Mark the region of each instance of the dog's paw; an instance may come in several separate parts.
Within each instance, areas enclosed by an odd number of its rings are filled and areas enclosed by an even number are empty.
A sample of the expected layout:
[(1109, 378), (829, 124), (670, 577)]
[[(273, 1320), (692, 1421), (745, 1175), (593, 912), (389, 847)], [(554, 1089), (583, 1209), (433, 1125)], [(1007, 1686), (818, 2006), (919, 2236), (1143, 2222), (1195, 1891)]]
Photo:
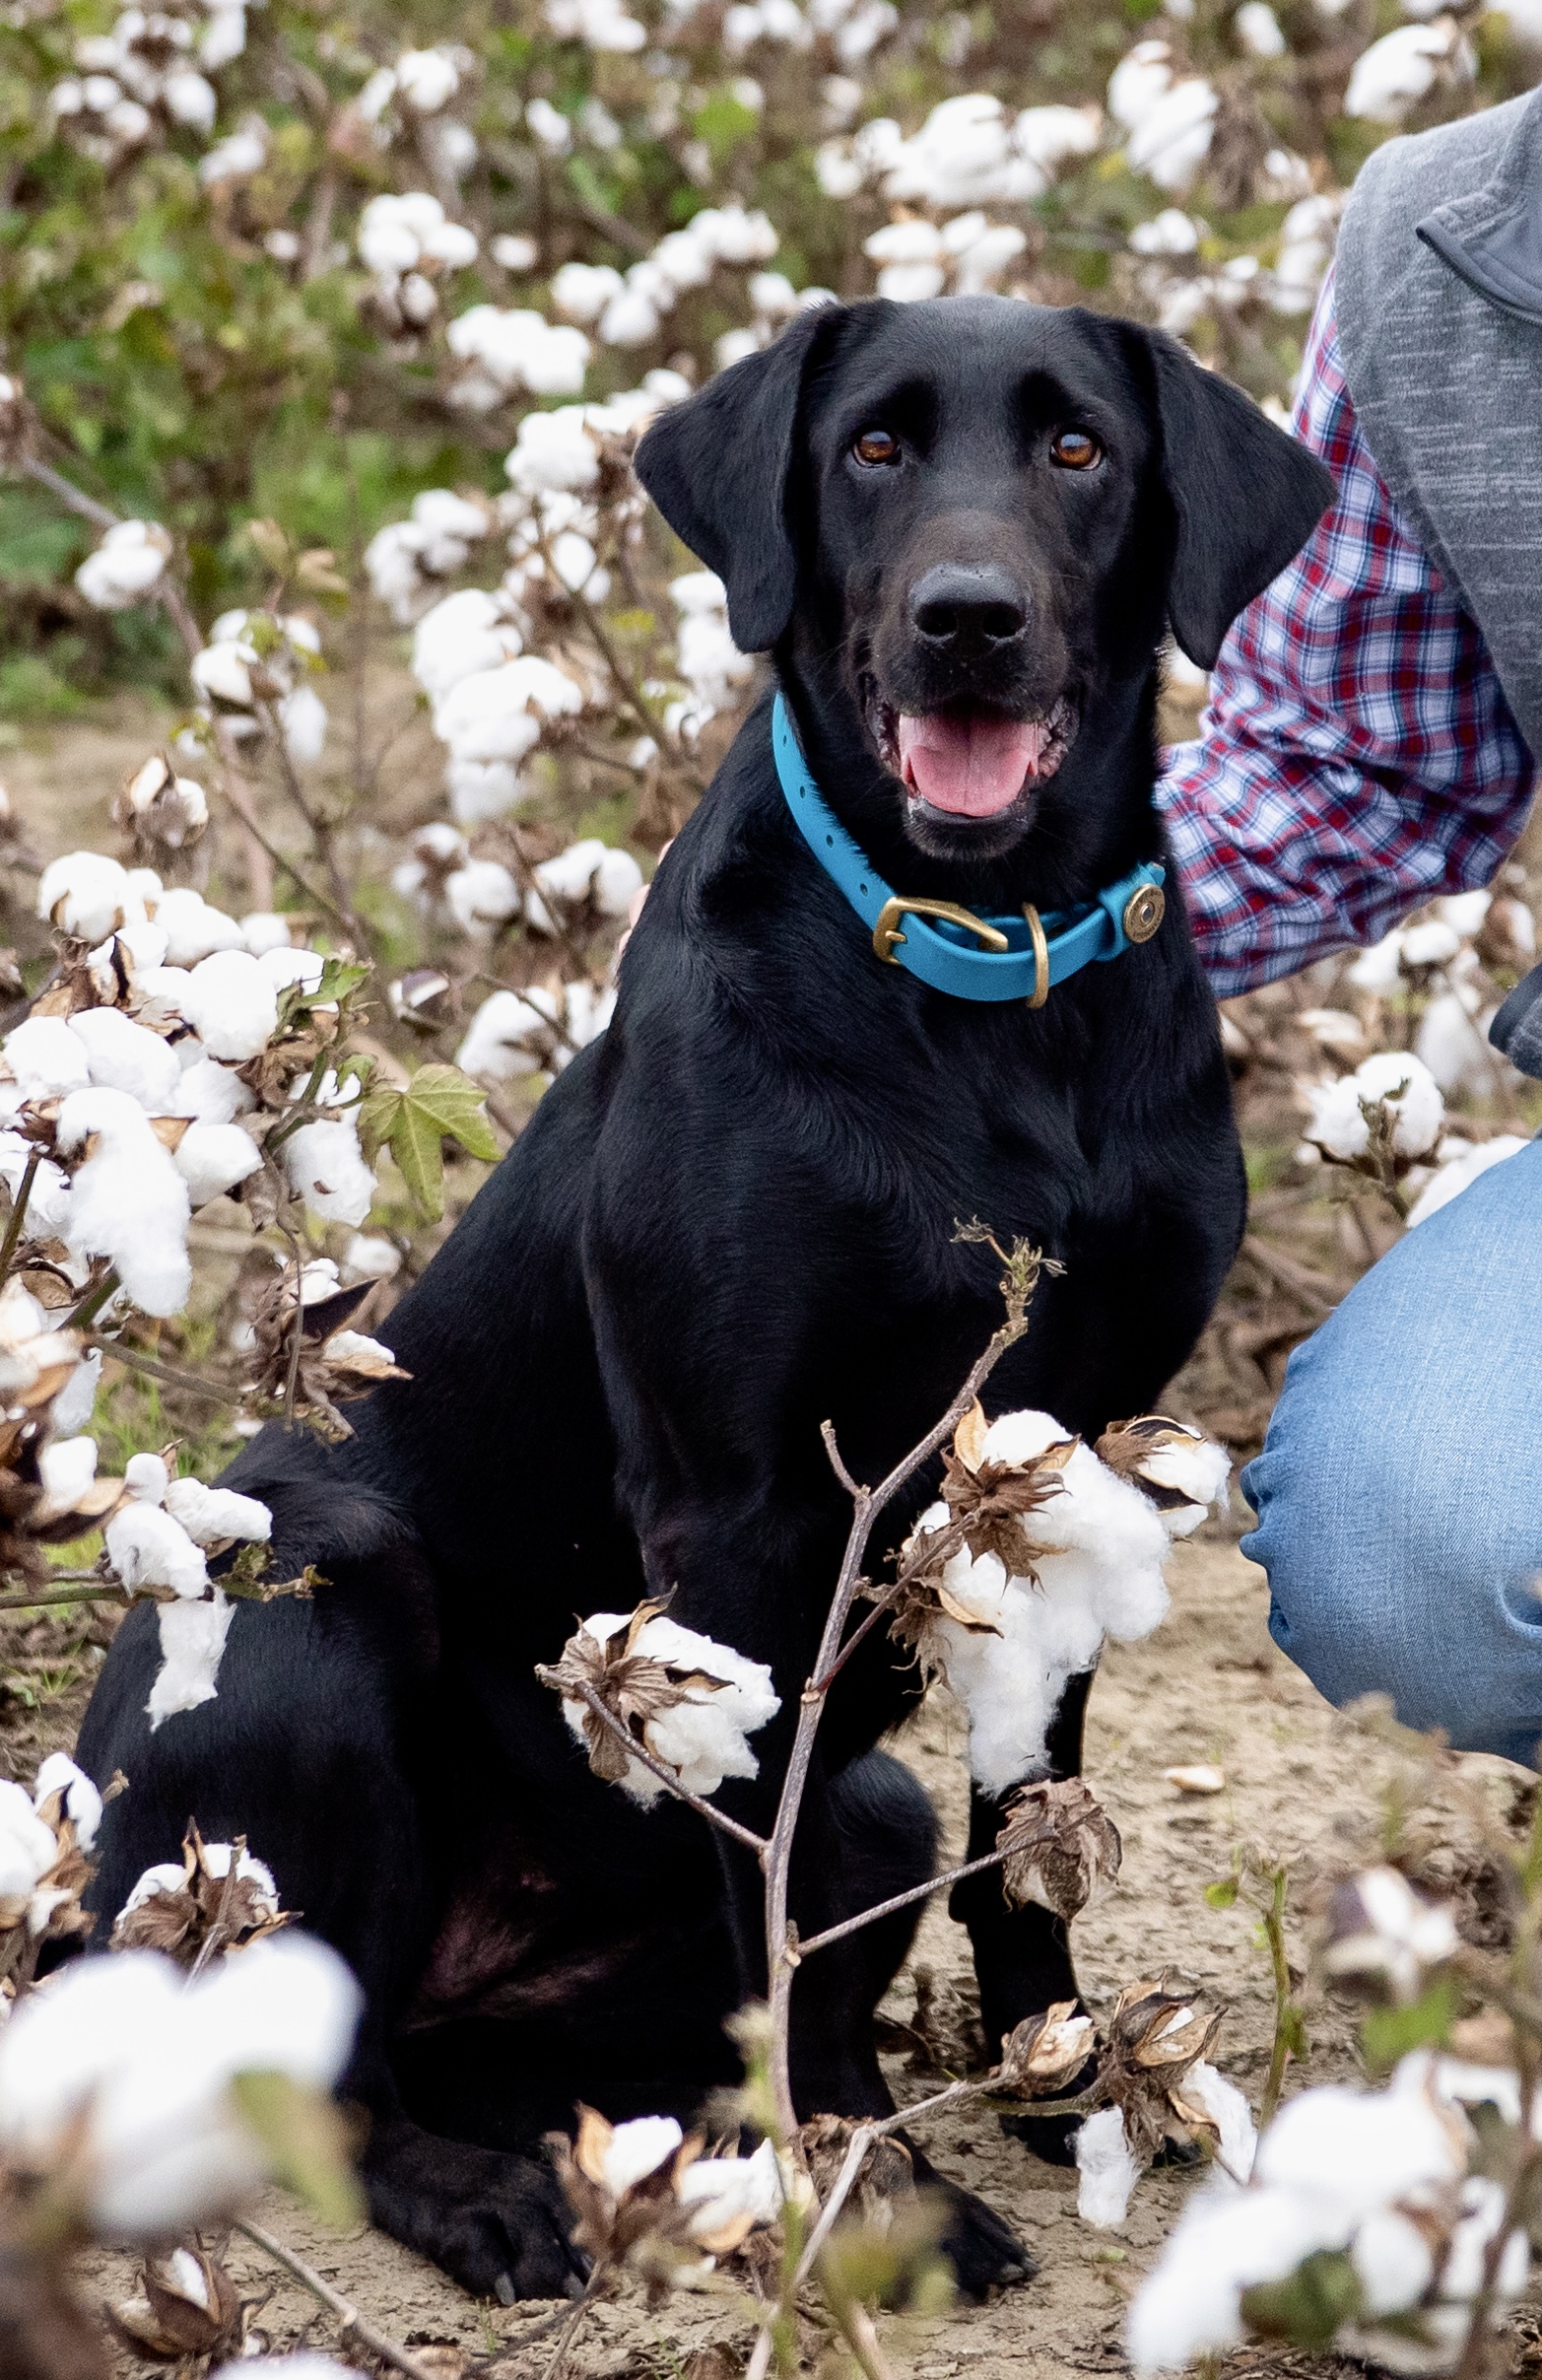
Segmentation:
[(1018, 2142), (1043, 2163), (1064, 2167), (1075, 2163), (1075, 2142), (1083, 2120), (1080, 2115), (1039, 2118), (1025, 2115), (1003, 2114), (998, 2118), (1002, 2134)]
[(364, 2171), (371, 2217), (381, 2228), (435, 2262), (471, 2292), (511, 2304), (519, 2299), (574, 2296), (581, 2290), (587, 2262), (570, 2241), (566, 2205), (554, 2171), (540, 2158), (451, 2142), (407, 2125), (393, 2125), (372, 2148)]
[(941, 2195), (943, 2218), (937, 2245), (952, 2267), (961, 2296), (976, 2301), (985, 2298), (993, 2288), (1013, 2286), (1036, 2278), (1038, 2263), (1003, 2218), (980, 2197), (938, 2176), (931, 2186)]
[(1034, 2278), (1038, 2271), (1038, 2263), (1002, 2217), (981, 2198), (941, 2174), (907, 2137), (902, 2135), (909, 2151), (916, 2188), (925, 2192), (941, 2217), (935, 2245), (952, 2266), (959, 2292), (968, 2299), (982, 2300), (992, 2288), (1011, 2286)]

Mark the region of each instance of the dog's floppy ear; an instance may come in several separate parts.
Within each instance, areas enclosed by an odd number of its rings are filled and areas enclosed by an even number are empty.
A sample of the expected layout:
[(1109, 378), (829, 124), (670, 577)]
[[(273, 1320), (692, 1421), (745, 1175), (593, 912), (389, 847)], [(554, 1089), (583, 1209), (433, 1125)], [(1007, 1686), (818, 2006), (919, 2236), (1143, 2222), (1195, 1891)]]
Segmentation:
[(726, 585), (731, 634), (742, 651), (764, 650), (775, 644), (787, 625), (795, 596), (796, 555), (784, 510), (804, 368), (825, 307), (799, 314), (772, 345), (733, 365), (713, 377), (701, 392), (660, 415), (639, 442), (634, 463), (640, 483), (682, 540)]
[(1330, 471), (1219, 374), (1201, 368), (1176, 341), (1159, 332), (1146, 334), (1155, 372), (1166, 486), (1175, 514), (1176, 534), (1169, 595), (1169, 617), (1176, 643), (1201, 669), (1212, 669), (1231, 621), (1275, 578), (1307, 540), (1337, 492)]

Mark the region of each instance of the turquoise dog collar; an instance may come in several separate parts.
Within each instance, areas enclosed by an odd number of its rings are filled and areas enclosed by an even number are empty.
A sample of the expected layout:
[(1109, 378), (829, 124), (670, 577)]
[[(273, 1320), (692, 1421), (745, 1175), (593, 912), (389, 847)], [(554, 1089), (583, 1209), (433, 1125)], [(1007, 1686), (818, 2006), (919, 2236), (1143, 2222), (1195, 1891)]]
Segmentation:
[(1155, 936), (1165, 916), (1164, 867), (1144, 862), (1078, 911), (1043, 913), (1027, 904), (1020, 915), (979, 917), (952, 903), (898, 896), (876, 871), (831, 810), (808, 767), (783, 697), (778, 691), (772, 708), (772, 745), (777, 775), (788, 807), (813, 854), (871, 931), (876, 955), (946, 994), (975, 1001), (1025, 1000), (1032, 1008), (1043, 1005), (1050, 989), (1092, 961), (1105, 962)]

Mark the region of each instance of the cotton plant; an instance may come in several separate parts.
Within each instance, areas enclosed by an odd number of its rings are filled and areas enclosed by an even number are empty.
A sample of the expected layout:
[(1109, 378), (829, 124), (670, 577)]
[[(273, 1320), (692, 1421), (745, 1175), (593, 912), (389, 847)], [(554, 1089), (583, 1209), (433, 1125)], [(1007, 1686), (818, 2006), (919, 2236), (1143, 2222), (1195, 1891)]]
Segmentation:
[[(768, 1667), (669, 1618), (661, 1603), (646, 1600), (629, 1614), (602, 1612), (589, 1615), (563, 1649), (560, 1661), (542, 1677), (562, 1695), (563, 1715), (572, 1735), (585, 1748), (591, 1769), (646, 1808), (666, 1790), (663, 1768), (682, 1792), (707, 1799), (727, 1780), (757, 1776), (760, 1761), (749, 1741), (781, 1708)], [(647, 1752), (653, 1767), (629, 1753), (616, 1729)], [(596, 1701), (616, 1724), (607, 1727)]]
[(359, 1989), (341, 1958), (313, 1938), (288, 1932), (189, 1976), (169, 1959), (147, 1949), (77, 1962), (20, 2003), (0, 2032), (0, 2160), (13, 2187), (26, 2186), (40, 2239), (95, 2239), (157, 2247), (190, 2229), (236, 2214), (285, 2166), (283, 2125), (272, 2115), (275, 2077), (295, 2097), (323, 2095), (338, 2078), (352, 2045), (360, 2005)]
[(207, 645), (192, 660), (190, 673), (198, 704), (195, 717), (208, 728), (217, 717), (238, 742), (256, 737), (271, 723), (292, 763), (307, 767), (320, 758), (327, 730), (327, 712), (309, 678), (321, 664), (321, 638), (313, 622), (302, 614), (277, 614), (240, 607), (219, 615), (211, 626)]
[(753, 2230), (777, 2222), (788, 2193), (788, 2179), (769, 2139), (750, 2155), (704, 2155), (700, 2135), (688, 2139), (674, 2117), (644, 2116), (615, 2126), (591, 2108), (579, 2107), (574, 2144), (556, 2147), (558, 2174), (574, 2219), (574, 2240), (603, 2269), (631, 2261), (654, 2286), (702, 2281), (722, 2258), (740, 2248)]
[(93, 1920), (80, 1901), (92, 1872), (91, 1859), (102, 1813), (102, 1798), (92, 1780), (63, 1752), (55, 1752), (41, 1762), (31, 1793), (18, 1783), (0, 1779), (0, 2021), (7, 2017), (19, 1994), (27, 1991), (42, 1944), (81, 1937), (90, 1932)]
[(248, 1851), (244, 1843), (205, 1842), (194, 1822), (183, 1839), (181, 1861), (156, 1864), (142, 1872), (113, 1921), (109, 1946), (113, 1951), (150, 1950), (165, 1954), (185, 1970), (200, 1971), (214, 1955), (230, 1955), (267, 1939), (294, 1922), (292, 1913), (283, 1910), (272, 1869)]
[(1155, 1415), (1105, 1435), (1095, 1452), (1042, 1412), (1008, 1413), (990, 1422), (973, 1407), (959, 1425), (946, 1465), (943, 1499), (924, 1510), (905, 1550), (905, 1585), (890, 1626), (931, 1673), (944, 1677), (969, 1716), (971, 1774), (992, 1796), (1044, 1771), (1048, 1732), (1070, 1677), (1094, 1666), (1106, 1635), (1131, 1642), (1156, 1628), (1169, 1606), (1164, 1571), (1172, 1540), (1197, 1527), (1225, 1487), (1229, 1463), (1224, 1452), (1185, 1427)]

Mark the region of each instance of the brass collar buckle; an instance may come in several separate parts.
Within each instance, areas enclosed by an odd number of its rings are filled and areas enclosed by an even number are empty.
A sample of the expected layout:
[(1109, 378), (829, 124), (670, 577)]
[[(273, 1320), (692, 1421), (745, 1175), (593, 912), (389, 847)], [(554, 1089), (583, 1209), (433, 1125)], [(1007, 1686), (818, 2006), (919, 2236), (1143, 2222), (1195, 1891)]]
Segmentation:
[[(873, 929), (873, 947), (879, 960), (897, 967), (901, 964), (894, 954), (895, 946), (906, 939), (899, 921), (907, 914), (942, 919), (964, 927), (976, 935), (986, 950), (1005, 953), (1010, 947), (1007, 936), (961, 906), (945, 901), (892, 895), (884, 904)], [(1047, 974), (1047, 956), (1042, 970)]]
[(1023, 914), (1030, 932), (1035, 961), (1035, 987), (1026, 1004), (1030, 1010), (1039, 1009), (1046, 1003), (1050, 986), (1047, 938), (1038, 910), (1033, 904), (1024, 904)]

